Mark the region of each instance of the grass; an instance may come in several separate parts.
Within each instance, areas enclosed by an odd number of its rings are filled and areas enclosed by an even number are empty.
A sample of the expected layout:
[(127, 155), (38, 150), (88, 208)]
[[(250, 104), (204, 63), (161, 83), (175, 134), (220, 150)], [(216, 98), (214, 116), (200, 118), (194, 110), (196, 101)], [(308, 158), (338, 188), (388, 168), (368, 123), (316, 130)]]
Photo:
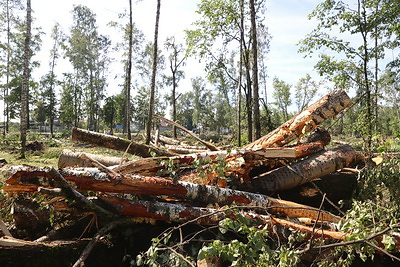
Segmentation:
[(25, 158), (20, 158), (20, 148), (21, 150), (18, 134), (11, 133), (5, 138), (0, 135), (0, 158), (4, 158), (8, 163), (0, 169), (0, 172), (4, 174), (0, 176), (0, 186), (3, 181), (5, 171), (12, 165), (24, 165), (24, 164), (32, 166), (48, 166), (57, 167), (58, 163), (58, 159), (61, 153), (65, 149), (69, 149), (89, 153), (104, 155), (109, 156), (122, 157), (122, 156), (130, 159), (134, 159), (138, 157), (129, 154), (125, 154), (122, 152), (100, 147), (91, 146), (86, 144), (74, 143), (68, 138), (64, 138), (60, 137), (52, 139), (48, 135), (32, 134), (28, 134), (27, 143), (28, 144), (34, 141), (42, 142), (44, 145), (44, 151), (27, 151), (25, 154)]

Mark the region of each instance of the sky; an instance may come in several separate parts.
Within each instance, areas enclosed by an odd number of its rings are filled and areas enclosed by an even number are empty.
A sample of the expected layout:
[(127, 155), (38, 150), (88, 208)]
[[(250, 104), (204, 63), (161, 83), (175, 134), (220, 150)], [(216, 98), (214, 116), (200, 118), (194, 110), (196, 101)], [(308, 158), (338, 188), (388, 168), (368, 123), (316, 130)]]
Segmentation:
[[(296, 44), (308, 33), (314, 28), (316, 24), (308, 20), (307, 16), (320, 1), (316, 0), (268, 0), (267, 4), (266, 23), (272, 36), (270, 52), (267, 57), (268, 88), (272, 88), (272, 80), (275, 76), (290, 84), (296, 84), (299, 79), (310, 72), (314, 79), (319, 79), (313, 71), (317, 58), (304, 58), (304, 55), (297, 53), (298, 48)], [(36, 57), (42, 61), (42, 66), (31, 75), (40, 76), (48, 71), (48, 61), (51, 45), (50, 32), (56, 22), (60, 23), (64, 31), (68, 33), (72, 22), (72, 6), (81, 4), (87, 6), (96, 14), (100, 34), (108, 35), (114, 41), (119, 38), (118, 33), (106, 26), (108, 22), (117, 20), (117, 16), (127, 8), (129, 3), (127, 0), (66, 0), (62, 1), (46, 0), (32, 0), (32, 6), (35, 26), (40, 26), (46, 35), (42, 37), (43, 41), (42, 50)], [(159, 44), (163, 43), (167, 36), (174, 36), (183, 42), (184, 32), (196, 18), (197, 1), (191, 0), (161, 0), (161, 7), (159, 38)], [(153, 40), (155, 20), (156, 0), (137, 1), (133, 0), (133, 19), (137, 26), (145, 35), (147, 40)], [(190, 88), (190, 79), (196, 76), (204, 76), (201, 65), (195, 60), (191, 60), (185, 68), (186, 80), (180, 83), (178, 90), (184, 91)], [(112, 77), (114, 73), (121, 73), (120, 64), (115, 63), (110, 66), (111, 70), (109, 80), (108, 95), (119, 93), (118, 82)], [(57, 66), (61, 69), (69, 63), (63, 62)]]

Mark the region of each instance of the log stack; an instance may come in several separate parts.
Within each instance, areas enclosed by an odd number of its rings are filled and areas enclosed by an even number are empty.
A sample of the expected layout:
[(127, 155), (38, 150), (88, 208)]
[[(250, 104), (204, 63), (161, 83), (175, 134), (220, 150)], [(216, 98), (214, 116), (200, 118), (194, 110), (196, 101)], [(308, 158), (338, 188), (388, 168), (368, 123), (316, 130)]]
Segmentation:
[[(232, 150), (223, 150), (207, 142), (202, 143), (210, 149), (189, 154), (178, 155), (160, 147), (142, 145), (137, 143), (76, 128), (72, 132), (73, 140), (103, 146), (141, 156), (138, 160), (127, 160), (65, 150), (60, 157), (58, 169), (44, 167), (14, 166), (9, 169), (3, 191), (13, 194), (36, 192), (71, 200), (82, 205), (68, 208), (95, 212), (107, 220), (123, 217), (133, 218), (137, 220), (162, 221), (173, 223), (191, 223), (207, 225), (217, 225), (219, 221), (228, 216), (235, 217), (235, 213), (226, 213), (234, 205), (243, 216), (266, 223), (271, 229), (277, 225), (294, 229), (310, 234), (314, 237), (321, 236), (332, 239), (344, 240), (347, 234), (335, 230), (335, 226), (341, 219), (341, 212), (337, 206), (338, 201), (350, 197), (355, 185), (356, 176), (344, 170), (363, 163), (363, 156), (348, 145), (325, 149), (330, 140), (330, 134), (319, 125), (324, 121), (336, 116), (353, 103), (344, 91), (333, 91), (267, 135), (244, 147)], [(321, 209), (321, 200), (327, 200), (329, 211)], [(87, 191), (96, 196), (87, 199)], [(320, 224), (321, 229), (315, 229), (316, 223)]]

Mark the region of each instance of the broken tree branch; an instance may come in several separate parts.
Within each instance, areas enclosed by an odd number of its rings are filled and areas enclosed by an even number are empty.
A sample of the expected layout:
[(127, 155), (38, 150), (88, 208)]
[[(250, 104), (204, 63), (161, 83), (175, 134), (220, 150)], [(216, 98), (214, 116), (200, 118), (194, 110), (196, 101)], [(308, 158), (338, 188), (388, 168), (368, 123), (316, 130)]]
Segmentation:
[(54, 168), (50, 168), (47, 173), (56, 183), (61, 189), (65, 197), (69, 199), (74, 200), (79, 202), (89, 209), (94, 211), (99, 214), (109, 218), (114, 218), (115, 216), (114, 214), (106, 210), (101, 207), (90, 201), (84, 196), (80, 193), (71, 187), (69, 184), (59, 172)]
[(184, 131), (197, 140), (203, 144), (212, 151), (218, 151), (221, 150), (212, 144), (201, 139), (195, 134), (181, 125), (171, 120), (165, 118), (159, 115), (155, 114), (153, 117), (164, 121), (170, 124), (175, 126)]
[(125, 218), (120, 220), (114, 221), (99, 230), (96, 234), (87, 245), (76, 262), (74, 263), (73, 267), (85, 266), (84, 265), (84, 263), (87, 258), (96, 244), (100, 239), (102, 237), (114, 229), (122, 226), (131, 224), (134, 222), (130, 219)]

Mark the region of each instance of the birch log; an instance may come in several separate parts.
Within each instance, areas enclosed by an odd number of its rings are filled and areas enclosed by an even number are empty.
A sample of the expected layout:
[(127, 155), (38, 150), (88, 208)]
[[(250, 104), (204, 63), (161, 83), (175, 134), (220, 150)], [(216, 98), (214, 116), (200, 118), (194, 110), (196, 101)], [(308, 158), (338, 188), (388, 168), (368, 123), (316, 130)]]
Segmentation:
[[(63, 177), (80, 191), (85, 190), (102, 192), (149, 195), (164, 195), (189, 200), (195, 203), (226, 205), (230, 205), (234, 203), (244, 206), (248, 206), (271, 210), (284, 214), (290, 217), (302, 217), (315, 219), (319, 216), (321, 221), (339, 222), (339, 218), (327, 212), (319, 212), (317, 209), (304, 205), (297, 204), (292, 202), (275, 199), (264, 195), (200, 184), (179, 181), (175, 182), (170, 179), (160, 178), (156, 177), (126, 176), (117, 184), (114, 183), (112, 174), (102, 173), (92, 168), (85, 170), (65, 169), (60, 171)], [(27, 191), (33, 190), (30, 185), (53, 187), (57, 185), (52, 179), (47, 168), (19, 166), (14, 168), (13, 174), (6, 180), (6, 185), (3, 191), (12, 192), (14, 187), (20, 191), (22, 186), (26, 186)]]
[(129, 153), (135, 155), (143, 157), (151, 157), (153, 153), (159, 156), (171, 156), (175, 155), (175, 154), (159, 149), (155, 147), (142, 144), (129, 140), (121, 138), (114, 136), (108, 135), (86, 130), (74, 127), (72, 130), (72, 140), (112, 149)]
[(314, 233), (314, 237), (343, 240), (349, 234), (342, 232), (316, 229), (282, 219), (275, 218), (268, 215), (259, 214), (249, 211), (234, 211), (225, 208), (217, 209), (209, 208), (189, 207), (176, 202), (176, 204), (153, 201), (129, 200), (123, 199), (113, 196), (107, 195), (100, 198), (112, 205), (119, 214), (131, 217), (136, 217), (145, 218), (170, 222), (183, 223), (191, 221), (198, 224), (205, 225), (216, 225), (222, 220), (228, 217), (228, 218), (235, 219), (237, 213), (241, 213), (241, 215), (255, 221), (265, 224), (268, 229), (272, 230), (274, 225), (279, 225), (288, 228), (292, 228), (311, 235)]
[[(128, 162), (114, 168), (114, 171), (124, 174), (137, 174), (154, 176), (160, 171), (165, 169), (166, 165), (164, 163), (169, 161), (180, 168), (186, 168), (188, 167), (197, 160), (213, 163), (220, 159), (225, 160), (227, 166), (226, 171), (227, 176), (233, 173), (247, 181), (249, 180), (249, 173), (252, 168), (264, 165), (273, 164), (276, 159), (296, 159), (310, 155), (322, 150), (326, 144), (322, 142), (316, 142), (292, 147), (274, 148), (239, 150), (234, 150), (228, 153), (226, 150), (218, 151), (209, 151), (178, 156), (170, 157), (146, 158)], [(194, 175), (199, 175), (195, 173)]]
[[(83, 152), (68, 150), (70, 149), (64, 149), (61, 153), (58, 162), (58, 168), (73, 167), (95, 167), (92, 161), (86, 159), (81, 157)], [(114, 157), (106, 156), (95, 154), (87, 153), (83, 153), (86, 154), (97, 161), (106, 166), (113, 166), (118, 165), (124, 162), (128, 161), (128, 159), (122, 159), (118, 157)]]
[(251, 187), (254, 191), (266, 193), (287, 190), (310, 181), (348, 166), (352, 163), (359, 162), (363, 157), (350, 146), (346, 145), (318, 153), (309, 157), (309, 158), (293, 164), (290, 166), (286, 166), (274, 169), (258, 176), (251, 180)]
[(292, 141), (301, 138), (306, 133), (311, 131), (316, 128), (319, 124), (328, 119), (334, 117), (343, 110), (352, 105), (352, 101), (344, 90), (336, 90), (325, 96), (315, 103), (295, 116), (291, 119), (276, 129), (265, 136), (243, 147), (246, 149), (254, 148), (261, 148), (286, 145)]

